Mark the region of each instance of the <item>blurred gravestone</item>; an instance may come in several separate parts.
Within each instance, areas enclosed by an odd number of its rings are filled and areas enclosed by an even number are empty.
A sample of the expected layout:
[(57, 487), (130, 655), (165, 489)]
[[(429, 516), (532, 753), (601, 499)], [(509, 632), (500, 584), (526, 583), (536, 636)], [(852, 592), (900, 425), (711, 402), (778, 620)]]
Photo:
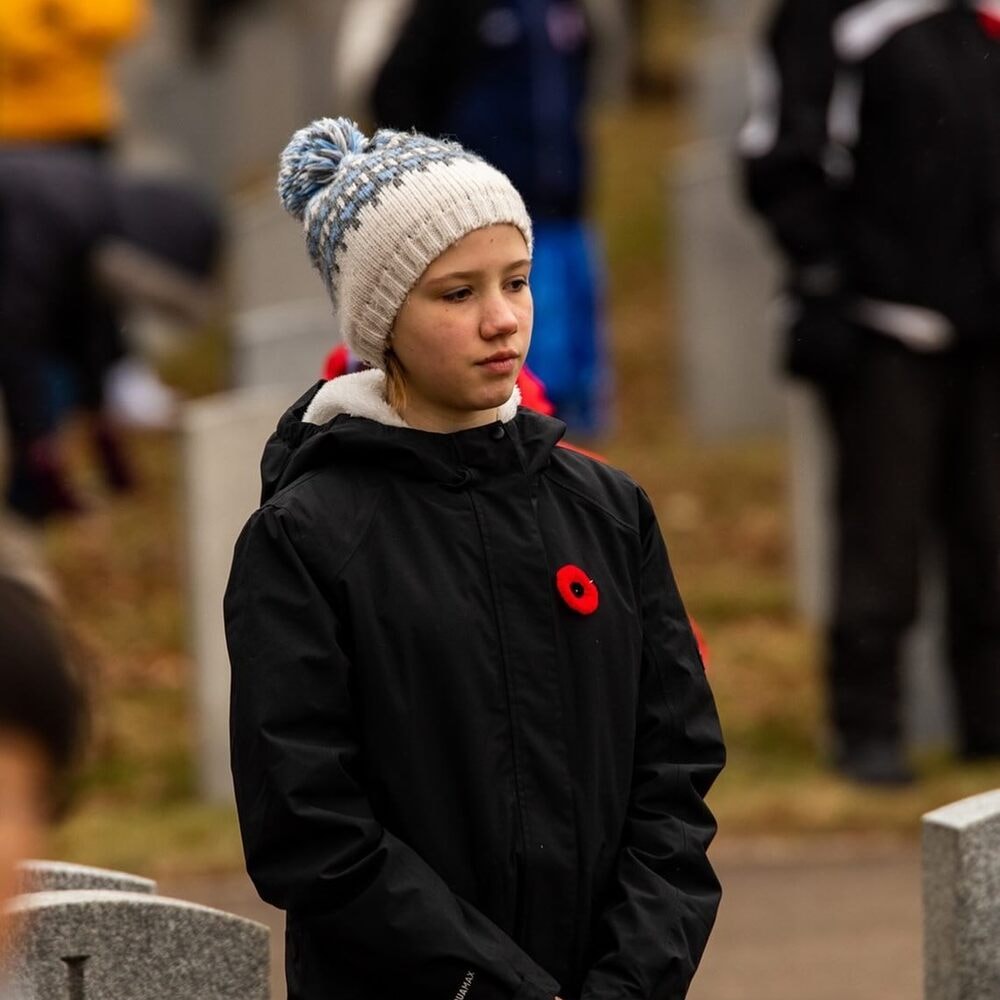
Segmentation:
[(125, 159), (135, 164), (172, 168), (196, 175), (223, 192), (265, 174), (273, 175), (277, 157), (292, 132), (316, 115), (328, 113), (334, 102), (329, 60), (340, 9), (339, 0), (299, 0), (253, 4), (226, 19), (218, 50), (207, 59), (196, 59), (189, 50), (186, 21), (187, 5), (160, 1), (144, 38), (123, 58), (120, 74), (128, 114), (124, 145)]
[(151, 895), (156, 893), (156, 882), (128, 873), (57, 861), (41, 860), (29, 860), (21, 863), (18, 867), (19, 890), (21, 894), (76, 890), (110, 890)]
[(338, 338), (329, 300), (324, 298), (261, 307), (238, 316), (234, 328), (233, 381), (236, 387), (248, 389), (279, 385), (287, 386), (299, 394), (320, 377), (325, 357)]
[(294, 390), (278, 388), (234, 391), (187, 404), (182, 420), (187, 569), (187, 583), (197, 711), (199, 777), (202, 794), (212, 801), (227, 802), (232, 799), (228, 736), (229, 666), (222, 617), (222, 603), (236, 538), (248, 517), (259, 505), (260, 487), (259, 463), (263, 447), (283, 411), (307, 386)]
[(1000, 995), (1000, 790), (963, 800), (930, 813), (923, 818), (925, 1000), (996, 1000)]
[(241, 312), (277, 303), (311, 299), (324, 294), (321, 278), (312, 266), (307, 252), (302, 224), (297, 222), (284, 210), (275, 191), (269, 185), (263, 189), (233, 200), (230, 212), (230, 231), (232, 235), (228, 266), (232, 296), (235, 308)]
[(24, 1000), (267, 1000), (269, 993), (269, 932), (265, 926), (218, 911), (171, 899), (128, 892), (75, 890), (29, 894), (16, 897), (9, 908), (16, 942), (10, 972), (16, 995)]
[(707, 6), (709, 32), (699, 43), (687, 68), (686, 96), (691, 112), (694, 142), (673, 152), (668, 171), (668, 202), (672, 223), (681, 357), (687, 415), (696, 434), (705, 439), (722, 439), (757, 433), (778, 432), (783, 425), (784, 405), (774, 362), (774, 300), (779, 280), (779, 266), (741, 200), (735, 143), (747, 109), (747, 75), (748, 55), (763, 4), (717, 0)]
[[(0, 575), (16, 580), (54, 603), (59, 601), (59, 586), (47, 563), (38, 534), (21, 520), (9, 516), (0, 503)], [(0, 420), (0, 483), (6, 483), (7, 471), (5, 458), (3, 454), (6, 445), (2, 420)]]
[(687, 70), (685, 91), (692, 118), (695, 141), (709, 139), (722, 140), (732, 147), (748, 113), (748, 84), (751, 53), (756, 42), (754, 24), (745, 19), (728, 24), (725, 30), (709, 35), (701, 41)]
[(722, 29), (736, 25), (745, 30), (750, 26), (758, 23), (763, 12), (774, 5), (774, 0), (705, 0), (703, 6), (708, 16), (717, 28)]
[(716, 440), (749, 433), (774, 432), (781, 426), (783, 410), (781, 390), (774, 363), (772, 303), (777, 282), (777, 268), (772, 254), (762, 252), (760, 237), (738, 206), (733, 155), (727, 145), (714, 141), (684, 148), (675, 154), (670, 175), (675, 251), (674, 271), (681, 337), (681, 360), (688, 417), (697, 436)]
[(184, 413), (186, 522), (188, 529), (188, 590), (192, 628), (191, 642), (196, 664), (200, 776), (202, 793), (211, 800), (226, 801), (232, 797), (228, 744), (229, 667), (220, 610), (236, 537), (260, 498), (259, 463), (263, 446), (284, 409), (320, 377), (325, 356), (338, 340), (336, 321), (320, 280), (308, 261), (301, 227), (285, 213), (272, 189), (235, 201), (232, 210), (234, 239), (230, 262), (231, 285), (237, 309), (232, 338), (232, 392), (191, 404)]

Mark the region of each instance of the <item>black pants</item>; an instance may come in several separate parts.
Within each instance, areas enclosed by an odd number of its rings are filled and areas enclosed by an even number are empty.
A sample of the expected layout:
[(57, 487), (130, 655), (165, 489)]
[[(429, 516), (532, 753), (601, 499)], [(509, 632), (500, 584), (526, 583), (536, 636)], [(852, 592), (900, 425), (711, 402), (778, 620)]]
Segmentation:
[[(8, 152), (7, 172), (0, 173), (0, 385), (5, 419), (14, 452), (53, 432), (57, 423), (51, 392), (51, 365), (61, 363), (72, 373), (78, 403), (85, 409), (99, 410), (103, 402), (103, 381), (109, 367), (123, 355), (124, 349), (117, 307), (93, 279), (92, 247), (101, 234), (116, 231), (109, 173), (96, 139), (85, 143), (34, 147), (30, 153)], [(24, 175), (32, 164), (37, 181), (26, 191)]]
[(947, 651), (957, 704), (962, 750), (969, 754), (1000, 753), (1000, 356), (981, 354), (918, 355), (878, 335), (868, 335), (856, 375), (848, 383), (825, 396), (837, 458), (835, 588), (828, 656), (831, 713), (835, 735), (848, 746), (864, 739), (899, 739), (901, 731), (900, 639), (916, 617), (921, 557), (930, 531), (939, 538), (944, 550), (947, 597)]

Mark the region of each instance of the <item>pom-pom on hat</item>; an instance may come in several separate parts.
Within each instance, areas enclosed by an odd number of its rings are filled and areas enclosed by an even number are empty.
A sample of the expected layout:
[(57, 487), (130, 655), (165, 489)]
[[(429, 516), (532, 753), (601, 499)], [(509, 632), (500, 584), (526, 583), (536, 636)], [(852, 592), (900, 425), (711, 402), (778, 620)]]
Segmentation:
[(512, 224), (521, 231), (531, 253), (532, 241), (531, 221), (521, 197), (505, 175), (456, 143), (384, 128), (368, 139), (350, 119), (319, 119), (296, 133), (281, 156), (278, 190), (286, 210), (303, 222), (310, 256), (325, 282), (349, 347), (365, 362), (384, 369), (387, 340), (405, 298), (429, 265), (442, 253), (471, 231), (499, 224)]

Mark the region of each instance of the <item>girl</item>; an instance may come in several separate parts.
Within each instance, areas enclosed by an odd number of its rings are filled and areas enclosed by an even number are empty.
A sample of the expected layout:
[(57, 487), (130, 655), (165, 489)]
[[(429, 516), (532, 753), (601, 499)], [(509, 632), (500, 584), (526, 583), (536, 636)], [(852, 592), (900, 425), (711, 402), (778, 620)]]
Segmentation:
[(374, 367), (315, 386), (284, 415), (263, 456), (264, 500), (238, 541), (225, 608), (233, 675), (232, 728), (233, 771), (248, 869), (263, 898), (287, 911), (287, 975), (291, 1000), (509, 1000), (683, 998), (705, 945), (721, 893), (705, 854), (716, 827), (702, 799), (725, 760), (715, 709), (649, 500), (626, 474), (557, 446), (565, 425), (519, 406), (515, 384), (530, 343), (532, 227), (521, 199), (506, 177), (456, 144), (384, 129), (369, 140), (345, 119), (323, 119), (296, 134), (283, 157), (279, 188), (286, 207), (304, 221), (310, 255), (325, 281), (352, 351)]

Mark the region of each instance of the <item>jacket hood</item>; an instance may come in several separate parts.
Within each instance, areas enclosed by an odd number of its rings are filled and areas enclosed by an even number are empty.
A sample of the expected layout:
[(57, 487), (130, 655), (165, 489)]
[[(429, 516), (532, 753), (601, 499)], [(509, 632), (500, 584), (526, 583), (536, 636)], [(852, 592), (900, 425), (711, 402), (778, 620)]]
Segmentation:
[(317, 383), (286, 411), (265, 447), (261, 465), (262, 481), (261, 503), (266, 503), (275, 493), (310, 471), (329, 465), (349, 465), (391, 469), (403, 475), (463, 487), (488, 476), (516, 471), (535, 473), (548, 464), (552, 450), (565, 432), (565, 425), (559, 420), (519, 407), (520, 394), (516, 386), (510, 399), (498, 409), (498, 420), (488, 425), (452, 433), (436, 433), (411, 428), (384, 399), (384, 372), (372, 369)]

